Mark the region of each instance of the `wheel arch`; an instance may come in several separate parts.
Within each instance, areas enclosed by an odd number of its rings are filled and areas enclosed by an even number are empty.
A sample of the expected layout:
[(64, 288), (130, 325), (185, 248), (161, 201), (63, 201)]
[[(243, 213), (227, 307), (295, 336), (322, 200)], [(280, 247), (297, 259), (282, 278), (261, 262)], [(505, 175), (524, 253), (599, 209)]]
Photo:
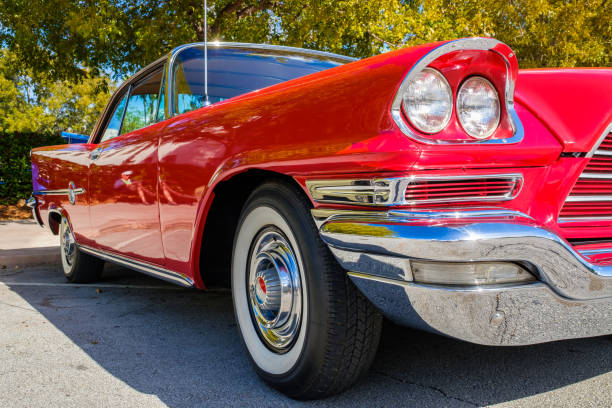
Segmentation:
[(310, 200), (303, 186), (293, 177), (283, 173), (256, 168), (252, 168), (228, 176), (214, 185), (206, 201), (201, 204), (202, 212), (196, 231), (196, 242), (192, 249), (193, 269), (196, 280), (202, 287), (229, 287), (231, 276), (231, 259), (235, 230), (243, 207), (250, 194), (260, 185), (269, 181), (278, 181), (290, 185), (306, 196)]

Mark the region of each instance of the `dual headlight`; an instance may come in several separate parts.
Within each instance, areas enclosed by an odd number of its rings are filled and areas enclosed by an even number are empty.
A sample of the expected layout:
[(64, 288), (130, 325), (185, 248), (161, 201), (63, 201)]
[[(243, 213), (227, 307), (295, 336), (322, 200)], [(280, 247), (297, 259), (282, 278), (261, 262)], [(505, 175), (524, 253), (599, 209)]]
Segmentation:
[[(412, 125), (424, 133), (433, 134), (443, 130), (448, 124), (452, 116), (453, 106), (453, 92), (447, 81), (441, 73), (431, 68), (425, 68), (411, 80), (402, 96), (403, 108)], [(498, 94), (491, 82), (480, 76), (472, 76), (463, 82), (457, 92), (456, 102), (457, 116), (461, 125), (467, 134), (476, 139), (485, 139), (491, 136), (496, 129), (500, 121), (500, 103)]]

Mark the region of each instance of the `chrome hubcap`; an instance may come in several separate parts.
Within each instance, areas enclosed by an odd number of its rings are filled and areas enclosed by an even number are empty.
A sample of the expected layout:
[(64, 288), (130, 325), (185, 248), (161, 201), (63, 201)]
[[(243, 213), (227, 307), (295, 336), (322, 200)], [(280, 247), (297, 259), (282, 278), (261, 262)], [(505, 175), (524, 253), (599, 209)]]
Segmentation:
[(247, 287), (250, 306), (254, 323), (260, 336), (268, 347), (277, 352), (281, 353), (288, 350), (297, 336), (299, 330), (302, 311), (302, 299), (300, 275), (297, 259), (287, 240), (277, 229), (270, 227), (265, 229), (256, 237), (249, 261), (249, 271), (247, 279)]
[(76, 244), (72, 233), (69, 224), (64, 217), (62, 220), (62, 230), (63, 232), (60, 237), (61, 249), (62, 254), (66, 263), (70, 266), (73, 262), (76, 250)]

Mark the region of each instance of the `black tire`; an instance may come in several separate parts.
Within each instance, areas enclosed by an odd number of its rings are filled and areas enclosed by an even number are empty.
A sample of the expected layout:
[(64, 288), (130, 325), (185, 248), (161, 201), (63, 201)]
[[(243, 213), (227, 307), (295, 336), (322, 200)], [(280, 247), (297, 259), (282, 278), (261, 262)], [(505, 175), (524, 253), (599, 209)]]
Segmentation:
[(91, 283), (99, 280), (104, 266), (104, 261), (98, 258), (92, 256), (81, 251), (76, 244), (71, 228), (70, 224), (66, 218), (63, 216), (60, 224), (60, 253), (63, 273), (67, 280), (72, 283)]
[[(235, 236), (232, 269), (232, 290), (236, 319), (243, 342), (256, 371), (267, 383), (290, 397), (298, 399), (313, 399), (326, 397), (341, 392), (353, 384), (365, 374), (371, 365), (377, 351), (382, 325), (382, 317), (368, 300), (359, 292), (322, 241), (310, 213), (311, 204), (298, 189), (282, 182), (268, 182), (257, 188), (250, 196), (242, 211)], [(260, 300), (252, 295), (253, 281), (247, 283), (247, 277), (252, 275), (253, 266), (252, 261), (260, 246), (253, 248), (253, 243), (262, 232), (254, 233), (259, 225), (260, 231), (276, 230), (286, 238), (295, 253), (302, 281), (303, 305), (303, 316), (298, 333), (288, 350), (278, 350), (266, 343), (252, 310), (252, 303)], [(250, 314), (250, 320), (246, 317), (245, 302)], [(267, 303), (266, 284), (263, 291)]]

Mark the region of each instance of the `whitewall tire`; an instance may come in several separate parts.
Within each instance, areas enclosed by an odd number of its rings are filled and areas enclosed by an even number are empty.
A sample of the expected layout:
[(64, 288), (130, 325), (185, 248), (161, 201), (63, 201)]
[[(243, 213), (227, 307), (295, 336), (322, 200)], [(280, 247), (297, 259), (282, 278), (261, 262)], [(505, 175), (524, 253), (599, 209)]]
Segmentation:
[(268, 383), (291, 397), (305, 399), (320, 398), (340, 392), (358, 380), (368, 369), (375, 355), (379, 339), (382, 319), (380, 315), (351, 282), (320, 238), (310, 214), (310, 203), (300, 190), (288, 183), (277, 181), (262, 184), (251, 194), (242, 211), (235, 235), (232, 262), (232, 292), (236, 319), (242, 339), (256, 371)]
[(88, 283), (97, 281), (100, 278), (104, 264), (103, 260), (94, 257), (79, 250), (69, 220), (64, 216), (62, 216), (59, 232), (60, 242), (60, 256), (64, 275), (69, 282), (74, 283)]

